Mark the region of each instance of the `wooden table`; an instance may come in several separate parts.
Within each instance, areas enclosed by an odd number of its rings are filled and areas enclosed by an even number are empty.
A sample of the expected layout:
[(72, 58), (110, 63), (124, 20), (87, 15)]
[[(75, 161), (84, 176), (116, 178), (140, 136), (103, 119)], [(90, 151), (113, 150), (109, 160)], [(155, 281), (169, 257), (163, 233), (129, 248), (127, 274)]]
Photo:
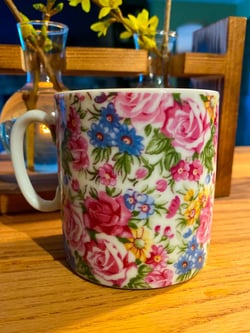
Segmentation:
[(95, 285), (80, 278), (72, 273), (65, 264), (62, 242), (60, 217), (58, 213), (36, 213), (0, 216), (0, 333), (72, 332), (97, 333), (143, 332), (152, 333), (166, 332), (199, 333), (229, 333), (250, 332), (250, 147), (237, 147), (235, 153), (231, 197), (216, 199), (211, 243), (207, 265), (195, 278), (183, 284), (156, 290), (136, 291), (125, 291), (112, 289)]

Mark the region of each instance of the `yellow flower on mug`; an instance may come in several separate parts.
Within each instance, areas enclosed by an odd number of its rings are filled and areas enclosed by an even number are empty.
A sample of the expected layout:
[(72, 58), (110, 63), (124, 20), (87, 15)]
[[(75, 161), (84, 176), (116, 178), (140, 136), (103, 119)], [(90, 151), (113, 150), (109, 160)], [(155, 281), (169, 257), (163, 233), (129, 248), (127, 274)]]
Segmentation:
[(185, 212), (184, 211), (184, 216), (185, 216), (187, 220), (187, 224), (189, 225), (193, 225), (195, 223), (199, 216), (200, 212), (200, 204), (198, 200), (194, 201), (191, 201), (188, 206)]
[(203, 99), (206, 110), (207, 110), (210, 117), (212, 121), (214, 121), (217, 115), (217, 110), (216, 106), (217, 104), (217, 100), (215, 96), (203, 96)]
[(188, 202), (192, 200), (193, 200), (194, 194), (194, 190), (193, 189), (189, 189), (186, 193), (184, 197), (184, 200)]
[(204, 189), (204, 190), (200, 192), (198, 196), (198, 201), (199, 199), (202, 208), (206, 206), (207, 201), (209, 197), (209, 192), (207, 188)]
[(148, 229), (141, 227), (142, 228), (135, 229), (131, 229), (131, 231), (133, 235), (133, 237), (128, 239), (128, 241), (125, 245), (127, 249), (133, 253), (137, 259), (138, 259), (142, 262), (145, 262), (148, 255), (149, 255), (151, 248), (153, 244), (153, 239), (152, 232)]

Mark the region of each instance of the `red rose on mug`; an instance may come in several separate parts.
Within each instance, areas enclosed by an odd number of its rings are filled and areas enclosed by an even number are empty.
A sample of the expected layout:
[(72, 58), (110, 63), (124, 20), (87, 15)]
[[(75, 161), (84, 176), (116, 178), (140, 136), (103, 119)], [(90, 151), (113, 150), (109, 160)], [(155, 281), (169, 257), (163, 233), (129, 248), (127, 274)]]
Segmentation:
[(90, 197), (86, 198), (85, 203), (86, 211), (84, 214), (84, 221), (87, 228), (92, 229), (99, 232), (103, 232), (107, 234), (126, 238), (132, 236), (131, 232), (128, 226), (128, 223), (131, 217), (131, 213), (125, 205), (123, 196), (119, 196), (114, 198), (109, 196), (104, 192), (99, 192), (99, 198), (94, 198)]

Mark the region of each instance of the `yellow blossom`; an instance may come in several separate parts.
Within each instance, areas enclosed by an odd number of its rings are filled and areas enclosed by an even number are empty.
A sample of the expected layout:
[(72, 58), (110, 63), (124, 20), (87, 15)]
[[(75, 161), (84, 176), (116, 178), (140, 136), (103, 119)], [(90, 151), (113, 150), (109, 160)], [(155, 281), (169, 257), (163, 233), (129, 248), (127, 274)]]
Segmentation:
[(193, 199), (194, 195), (194, 190), (193, 189), (189, 189), (186, 193), (184, 197), (184, 200), (187, 201), (191, 201)]
[(152, 241), (153, 237), (151, 233), (148, 229), (141, 227), (142, 228), (135, 229), (131, 229), (131, 231), (133, 235), (133, 237), (128, 239), (130, 241), (127, 243), (125, 243), (126, 248), (134, 254), (136, 258), (140, 260), (141, 262), (145, 262), (148, 255), (152, 246)]
[(200, 212), (200, 204), (198, 200), (196, 201), (192, 201), (188, 206), (185, 212), (184, 211), (184, 216), (185, 216), (187, 220), (187, 224), (189, 225), (193, 225), (196, 221), (199, 216)]
[(156, 16), (149, 18), (149, 12), (145, 9), (143, 9), (141, 13), (138, 14), (137, 18), (139, 26), (139, 32), (143, 34), (144, 33), (149, 36), (154, 36), (158, 25), (158, 17)]
[[(135, 16), (130, 14), (126, 17), (124, 17), (121, 11), (120, 6), (123, 4), (122, 0), (95, 0), (94, 2), (100, 9), (99, 13), (98, 18), (101, 19), (109, 15), (109, 20), (103, 22), (101, 21), (95, 23), (91, 25), (91, 30), (92, 30), (98, 33), (98, 37), (107, 35), (107, 31), (111, 24), (115, 22), (119, 23), (123, 25), (125, 29), (120, 35), (120, 38), (125, 39), (131, 38), (134, 34), (138, 34), (140, 47), (145, 49), (154, 51), (158, 54), (158, 52), (155, 40), (155, 35), (159, 21), (157, 16), (152, 16), (150, 19), (148, 10), (144, 9)], [(82, 8), (85, 12), (89, 12), (90, 8), (91, 0), (68, 0), (70, 5), (74, 7), (81, 3)]]
[(155, 50), (157, 47), (156, 43), (155, 38), (151, 36), (152, 37), (149, 37), (145, 35), (141, 35), (137, 37), (139, 37), (139, 44), (142, 49), (151, 50)]
[(205, 189), (203, 190), (205, 191), (201, 191), (198, 196), (198, 201), (199, 199), (202, 208), (205, 207), (208, 199), (209, 193), (207, 188)]
[(112, 19), (107, 19), (109, 20), (105, 20), (98, 22), (97, 22), (91, 25), (91, 27), (90, 27), (92, 31), (94, 31), (98, 33), (98, 37), (105, 36), (106, 36), (107, 32), (108, 29), (112, 22)]
[(158, 19), (157, 16), (154, 16), (149, 19), (149, 12), (145, 9), (143, 9), (136, 17), (133, 15), (129, 14), (127, 18), (124, 18), (124, 25), (127, 31), (126, 32), (122, 32), (120, 36), (122, 38), (127, 38), (132, 37), (133, 33), (137, 33), (140, 35), (146, 35), (148, 39), (149, 38), (154, 38), (158, 23)]
[(108, 15), (111, 11), (112, 10), (117, 9), (121, 4), (122, 6), (122, 0), (99, 0), (99, 5), (100, 3), (101, 7), (98, 18), (100, 19)]
[(88, 13), (90, 10), (90, 0), (69, 0), (69, 5), (73, 7), (75, 7), (79, 4), (81, 4), (82, 10)]
[(210, 117), (212, 121), (214, 121), (216, 114), (217, 111), (216, 108), (217, 103), (216, 98), (215, 96), (206, 96), (206, 100), (205, 98), (204, 103), (206, 110), (207, 110)]

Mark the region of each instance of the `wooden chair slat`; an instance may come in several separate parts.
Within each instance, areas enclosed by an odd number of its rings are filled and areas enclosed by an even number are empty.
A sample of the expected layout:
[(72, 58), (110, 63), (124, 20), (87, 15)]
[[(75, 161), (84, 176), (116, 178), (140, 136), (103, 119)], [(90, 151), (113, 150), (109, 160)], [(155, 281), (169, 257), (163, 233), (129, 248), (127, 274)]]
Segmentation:
[[(65, 75), (82, 76), (94, 75), (97, 76), (136, 76), (147, 71), (147, 52), (143, 50), (126, 49), (118, 48), (100, 48), (78, 47), (66, 47), (66, 64)], [(1, 44), (0, 47), (0, 74), (23, 74), (22, 64), (21, 49), (18, 45)]]

